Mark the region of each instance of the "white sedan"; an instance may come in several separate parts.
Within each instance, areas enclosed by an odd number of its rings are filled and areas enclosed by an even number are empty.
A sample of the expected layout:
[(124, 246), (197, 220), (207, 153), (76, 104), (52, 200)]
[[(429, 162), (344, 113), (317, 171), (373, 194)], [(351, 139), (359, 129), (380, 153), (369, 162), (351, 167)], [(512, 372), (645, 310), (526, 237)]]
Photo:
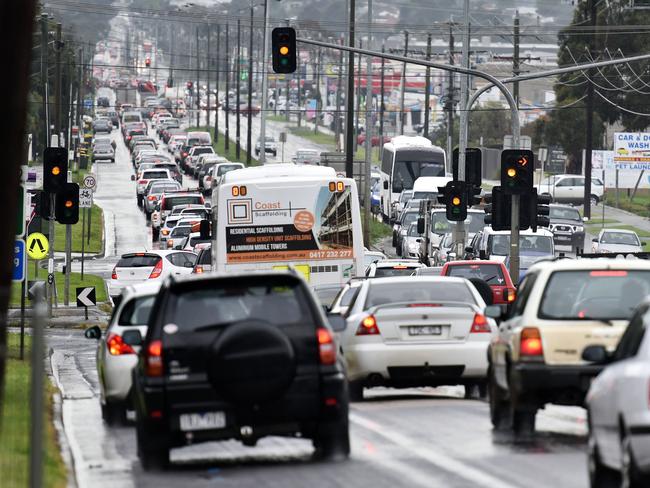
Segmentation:
[(482, 314), (485, 303), (473, 285), (464, 278), (438, 277), (412, 277), (378, 278), (364, 281), (347, 311), (347, 328), (341, 335), (342, 349), (347, 363), (351, 399), (363, 400), (363, 389), (375, 386), (408, 387), (454, 385), (466, 385), (466, 397), (478, 385), (481, 395), (485, 394), (487, 367), (487, 349), (497, 324)]
[(103, 337), (101, 330), (97, 325), (85, 330), (86, 338), (97, 340), (96, 360), (100, 390), (100, 401), (102, 416), (108, 425), (126, 423), (126, 410), (130, 406), (130, 395), (132, 383), (131, 371), (137, 362), (137, 355), (147, 330), (148, 319), (155, 299), (161, 285), (161, 281), (153, 281), (125, 288), (122, 297), (113, 314)]
[(161, 281), (169, 275), (182, 275), (191, 274), (197, 258), (195, 253), (179, 250), (151, 250), (146, 252), (136, 253), (129, 253), (122, 255), (112, 272), (111, 278), (108, 284), (109, 294), (115, 305), (119, 303), (121, 291), (127, 286), (152, 280)]
[(650, 415), (649, 402), (650, 380), (650, 335), (646, 331), (650, 325), (648, 314), (650, 302), (646, 300), (637, 308), (614, 353), (610, 355), (602, 345), (594, 345), (584, 349), (583, 359), (598, 363), (611, 362), (592, 383), (586, 398), (589, 423), (589, 436), (588, 447), (590, 484), (592, 488), (604, 486), (623, 486), (638, 488), (650, 486)]
[(643, 243), (640, 240), (637, 234), (633, 231), (625, 229), (603, 229), (596, 238), (593, 239), (592, 252), (604, 254), (610, 253), (614, 254), (619, 253), (623, 253), (642, 252)]

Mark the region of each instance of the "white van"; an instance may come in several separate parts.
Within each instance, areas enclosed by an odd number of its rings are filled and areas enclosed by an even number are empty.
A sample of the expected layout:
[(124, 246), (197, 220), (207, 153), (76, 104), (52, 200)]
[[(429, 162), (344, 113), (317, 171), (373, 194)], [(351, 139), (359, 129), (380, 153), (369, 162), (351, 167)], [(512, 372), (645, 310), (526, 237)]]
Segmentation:
[(433, 199), (437, 204), (438, 188), (443, 187), (453, 178), (447, 177), (438, 177), (424, 176), (416, 179), (414, 183), (411, 198), (414, 200), (422, 200)]
[[(520, 231), (520, 268), (523, 270), (528, 268), (535, 262), (541, 259), (551, 258), (555, 257), (555, 251), (553, 237), (553, 233), (546, 229), (539, 228), (535, 233), (530, 229)], [(474, 253), (480, 255), (482, 259), (485, 259), (505, 262), (509, 256), (510, 252), (510, 230), (499, 231), (495, 231), (487, 225), (481, 232), (475, 235), (470, 246), (474, 249)]]

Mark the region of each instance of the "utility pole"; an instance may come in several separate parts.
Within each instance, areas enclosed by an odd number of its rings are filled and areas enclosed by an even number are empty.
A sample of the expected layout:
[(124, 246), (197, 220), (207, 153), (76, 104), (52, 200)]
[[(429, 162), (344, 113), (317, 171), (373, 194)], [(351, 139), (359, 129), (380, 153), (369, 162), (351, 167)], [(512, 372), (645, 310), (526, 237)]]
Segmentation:
[[(235, 153), (237, 161), (239, 161), (241, 156), (240, 125), (240, 87), (241, 71), (240, 67), (241, 61), (241, 20), (237, 18), (237, 38), (236, 61), (236, 70), (235, 74), (236, 78), (236, 142)], [(265, 150), (265, 146), (260, 149)], [(265, 144), (262, 141), (262, 146)]]
[[(381, 59), (381, 74), (380, 91), (379, 124), (380, 152), (381, 155), (381, 147), (383, 146), (384, 134), (384, 127), (385, 105), (385, 59), (383, 56)], [(385, 51), (385, 45), (382, 41), (382, 53), (386, 52)]]
[[(339, 55), (338, 72), (337, 81), (336, 104), (336, 108), (334, 113), (335, 117), (335, 128), (336, 150), (341, 151), (342, 150), (341, 139), (341, 132), (342, 127), (341, 120), (342, 114), (340, 110), (341, 105), (342, 101), (342, 90), (343, 64), (344, 58), (343, 51), (339, 49)], [(344, 42), (341, 38), (340, 43)]]
[(214, 135), (214, 139), (215, 143), (218, 142), (219, 136), (219, 88), (221, 67), (220, 54), (221, 54), (220, 47), (220, 24), (217, 24), (217, 43), (216, 70), (216, 103), (215, 114)]
[[(62, 44), (61, 40), (62, 32), (62, 24), (57, 22), (56, 26), (55, 49), (55, 112), (54, 117), (55, 133), (59, 136), (61, 131), (62, 85), (61, 54)], [(60, 140), (58, 145), (62, 146), (63, 145)]]
[[(520, 73), (520, 23), (519, 13), (517, 9), (515, 13), (514, 24), (514, 41), (513, 64), (513, 76), (517, 77)], [(518, 108), (519, 106), (520, 97), (519, 94), (519, 82), (517, 81), (513, 83), (513, 95)]]
[(49, 40), (48, 31), (48, 14), (41, 14), (41, 70), (42, 88), (43, 116), (44, 128), (42, 154), (45, 148), (49, 147), (50, 142), (49, 131), (50, 133), (49, 120), (48, 80), (48, 70), (49, 66), (48, 59), (48, 44)]
[[(365, 141), (365, 182), (363, 186), (364, 194), (364, 240), (366, 247), (370, 248), (370, 227), (371, 205), (371, 190), (370, 186), (371, 164), (372, 142), (372, 111), (373, 87), (372, 56), (366, 56), (366, 92), (365, 115), (365, 130), (366, 134)], [(368, 44), (367, 49), (372, 50), (373, 47), (372, 42), (372, 0), (368, 0)]]
[[(290, 88), (290, 77), (285, 73), (286, 85), (286, 92), (285, 117), (287, 124), (290, 120), (289, 102)], [(290, 25), (290, 20), (286, 18), (286, 24), (288, 28)], [(277, 109), (277, 103), (274, 105), (274, 109)], [(299, 111), (301, 106), (298, 106)], [(277, 101), (277, 96), (275, 100)], [(276, 83), (277, 86), (277, 80)]]
[[(595, 70), (591, 69), (588, 76), (589, 80), (587, 87), (586, 110), (586, 130), (585, 153), (585, 165), (584, 172), (585, 176), (583, 212), (583, 216), (589, 219), (591, 218), (591, 190), (592, 160), (593, 138), (594, 91), (594, 86), (592, 80), (596, 74)], [(591, 38), (589, 47), (592, 52), (596, 47), (596, 35), (597, 17), (596, 0), (589, 0), (589, 9), (590, 21), (593, 33)]]
[[(316, 87), (315, 91), (316, 101), (315, 117), (314, 124), (314, 134), (318, 133), (319, 121), (319, 114), (322, 110), (321, 78), (320, 73), (322, 69), (322, 51), (319, 46), (318, 50), (316, 70)], [(287, 94), (287, 113), (288, 111), (288, 92)]]
[[(455, 92), (454, 81), (455, 73), (449, 72), (447, 96), (445, 107), (447, 111), (447, 160), (451, 161), (453, 155), (454, 121), (454, 106)], [(453, 32), (453, 25), (450, 18), (449, 29), (449, 64), (454, 65), (454, 56), (455, 42)]]
[(266, 160), (266, 152), (265, 148), (266, 134), (266, 116), (268, 91), (267, 86), (268, 78), (267, 73), (268, 67), (267, 58), (267, 54), (269, 51), (268, 41), (269, 37), (267, 32), (270, 19), (269, 17), (270, 11), (268, 3), (268, 0), (264, 0), (264, 15), (263, 38), (263, 49), (261, 58), (262, 64), (262, 91), (261, 100), (262, 104), (260, 116), (260, 151), (259, 162), (263, 165)]
[[(361, 90), (361, 55), (359, 55), (357, 65), (357, 77), (356, 100), (355, 120), (354, 133), (354, 154), (356, 154), (358, 147), (358, 137), (359, 118), (360, 112)], [(359, 42), (359, 48), (362, 49), (363, 48), (361, 39)]]
[[(402, 74), (400, 82), (400, 135), (404, 135), (405, 115), (405, 95), (406, 73), (406, 68), (407, 64), (403, 62)], [(405, 44), (404, 45), (404, 56), (407, 58), (408, 54), (409, 34), (408, 31), (404, 31)]]
[(199, 38), (199, 29), (198, 24), (195, 29), (196, 35), (196, 83), (195, 87), (196, 91), (196, 101), (195, 99), (196, 107), (196, 128), (200, 127), (200, 83), (199, 85), (200, 77), (200, 61)]
[(207, 55), (206, 78), (207, 104), (206, 125), (209, 128), (211, 124), (211, 104), (210, 100), (211, 96), (210, 84), (211, 64), (210, 50), (211, 40), (211, 25), (212, 24), (208, 23), (207, 28)]
[[(346, 153), (346, 161), (345, 165), (346, 173), (346, 177), (353, 178), (354, 141), (355, 143), (353, 123), (354, 125), (354, 54), (350, 52), (348, 55), (348, 68), (346, 98), (346, 120), (345, 124), (346, 134), (346, 143), (345, 147)], [(348, 46), (354, 48), (355, 44), (355, 0), (349, 0)]]
[(247, 84), (248, 92), (247, 96), (248, 110), (247, 139), (246, 152), (247, 150), (246, 164), (250, 167), (252, 160), (252, 121), (253, 117), (252, 104), (253, 67), (253, 44), (254, 22), (254, 6), (251, 2), (250, 13), (250, 31), (248, 53), (248, 73)]
[(225, 80), (226, 80), (225, 89), (225, 133), (224, 144), (225, 152), (229, 154), (230, 136), (230, 126), (229, 122), (230, 108), (229, 102), (230, 102), (229, 90), (230, 82), (230, 71), (231, 73), (230, 64), (229, 39), (229, 24), (226, 22), (225, 41), (226, 65), (227, 66)]
[[(170, 24), (170, 37), (171, 41), (170, 46), (170, 70), (169, 75), (168, 86), (174, 86), (173, 78), (174, 64), (175, 59), (174, 58), (175, 54), (174, 52), (176, 48), (175, 42), (174, 37), (175, 39), (175, 26)], [(176, 94), (178, 91), (176, 88)]]
[(298, 55), (296, 59), (296, 63), (297, 69), (296, 68), (297, 78), (297, 85), (298, 83), (297, 92), (297, 104), (299, 109), (297, 116), (297, 127), (301, 128), (302, 120), (302, 112), (301, 108), (302, 96), (302, 84), (301, 75), (300, 56)]
[[(430, 70), (428, 66), (426, 69), (425, 86), (425, 96), (424, 127), (424, 136), (428, 138), (429, 132), (430, 104), (431, 79)], [(431, 48), (432, 36), (430, 32), (427, 36), (427, 40), (426, 59), (430, 61), (431, 55)]]

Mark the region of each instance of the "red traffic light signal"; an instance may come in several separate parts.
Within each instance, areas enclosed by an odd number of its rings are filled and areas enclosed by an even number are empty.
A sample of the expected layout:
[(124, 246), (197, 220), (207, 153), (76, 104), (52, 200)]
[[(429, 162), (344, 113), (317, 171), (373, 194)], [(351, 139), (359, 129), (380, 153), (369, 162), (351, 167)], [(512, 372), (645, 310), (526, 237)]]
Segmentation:
[(151, 61), (152, 60), (148, 57), (145, 59), (145, 63), (146, 67), (150, 67)]
[(68, 152), (65, 148), (57, 147), (49, 147), (45, 149), (43, 159), (43, 190), (48, 193), (57, 193), (67, 181), (68, 161)]
[(297, 67), (297, 62), (296, 58), (297, 54), (296, 34), (295, 29), (288, 27), (279, 27), (272, 30), (272, 63), (274, 72), (279, 73), (292, 73), (296, 71)]

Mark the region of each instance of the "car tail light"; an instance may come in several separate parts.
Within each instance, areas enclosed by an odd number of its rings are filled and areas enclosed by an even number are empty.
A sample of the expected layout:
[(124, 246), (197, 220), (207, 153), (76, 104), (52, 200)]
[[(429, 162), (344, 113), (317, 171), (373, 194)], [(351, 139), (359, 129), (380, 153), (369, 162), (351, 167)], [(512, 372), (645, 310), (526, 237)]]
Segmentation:
[(171, 232), (167, 229), (162, 229), (161, 232), (163, 235), (167, 235)]
[(153, 269), (149, 277), (149, 279), (153, 279), (158, 278), (162, 274), (163, 260), (159, 259)]
[(182, 155), (183, 157), (187, 157), (188, 155), (188, 153), (187, 152), (183, 152)]
[(145, 360), (145, 374), (150, 377), (161, 377), (163, 374), (162, 345), (161, 340), (155, 340), (150, 343), (146, 349)]
[(356, 332), (356, 336), (369, 335), (380, 335), (380, 334), (375, 317), (371, 315), (363, 319), (358, 328)]
[(506, 288), (504, 291), (504, 297), (507, 303), (512, 303), (515, 301), (516, 297), (516, 290), (513, 288)]
[(156, 199), (156, 197), (152, 195), (150, 195), (149, 197), (148, 195), (148, 200), (151, 201), (155, 201)]
[(112, 355), (116, 355), (135, 354), (135, 350), (133, 349), (131, 345), (125, 343), (120, 335), (114, 334), (110, 334), (106, 341), (109, 352)]
[(173, 241), (174, 243), (173, 239), (168, 239), (167, 244), (167, 248), (170, 249), (173, 247)]
[(115, 266), (112, 271), (111, 279), (115, 280), (119, 279), (118, 278), (116, 270), (116, 267), (118, 266)]
[(472, 325), (469, 333), (490, 333), (491, 329), (487, 320), (485, 316), (479, 313), (475, 313)]
[(336, 347), (332, 335), (328, 329), (322, 328), (317, 329), (317, 335), (319, 350), (320, 363), (323, 365), (332, 365), (336, 363)]
[(148, 180), (142, 179), (141, 178), (138, 182), (139, 185), (144, 185), (146, 184)]
[(197, 274), (202, 274), (204, 271), (203, 267), (199, 265), (196, 265), (194, 269), (194, 273)]
[(527, 327), (522, 330), (520, 338), (520, 355), (523, 357), (538, 359), (543, 357), (543, 347), (539, 330), (537, 328)]

